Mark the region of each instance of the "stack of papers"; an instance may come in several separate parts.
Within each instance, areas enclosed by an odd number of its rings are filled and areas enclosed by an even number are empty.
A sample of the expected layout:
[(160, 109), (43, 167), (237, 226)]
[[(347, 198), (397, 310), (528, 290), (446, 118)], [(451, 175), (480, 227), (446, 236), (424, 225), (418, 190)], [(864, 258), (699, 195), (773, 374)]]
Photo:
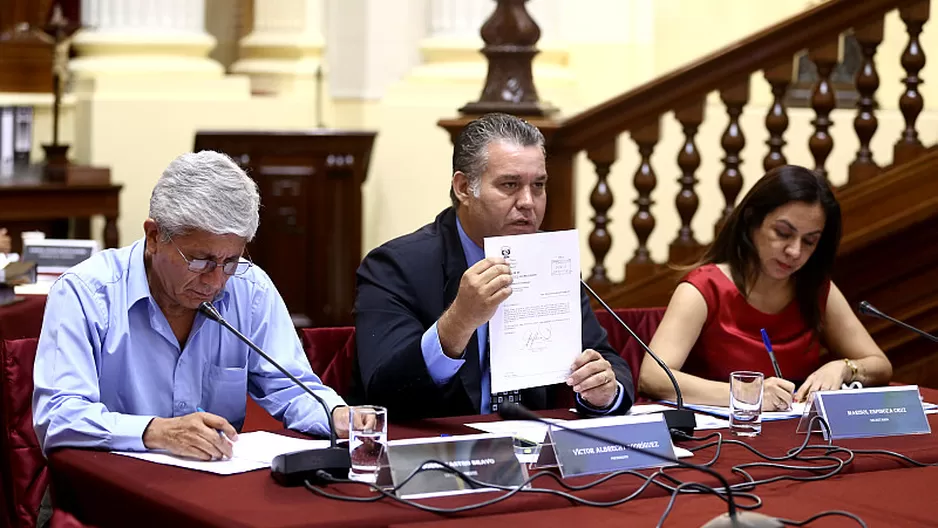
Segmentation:
[(228, 460), (202, 461), (181, 457), (162, 451), (138, 452), (112, 451), (113, 453), (161, 464), (175, 466), (223, 475), (228, 475), (269, 468), (273, 459), (278, 455), (298, 451), (329, 447), (329, 440), (312, 440), (297, 438), (266, 432), (249, 432), (238, 435), (238, 440), (233, 443), (233, 456)]

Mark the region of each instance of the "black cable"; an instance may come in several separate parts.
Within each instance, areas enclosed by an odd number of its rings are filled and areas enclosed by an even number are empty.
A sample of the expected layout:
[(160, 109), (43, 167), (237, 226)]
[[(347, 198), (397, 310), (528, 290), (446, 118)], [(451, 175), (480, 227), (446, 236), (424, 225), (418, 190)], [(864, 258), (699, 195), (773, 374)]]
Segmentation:
[[(423, 464), (436, 464), (428, 468), (421, 465), (390, 491), (370, 483), (329, 477), (330, 482), (364, 485), (378, 494), (368, 497), (361, 497), (331, 494), (306, 481), (306, 488), (321, 496), (337, 500), (356, 502), (374, 502), (388, 498), (395, 502), (433, 513), (444, 514), (459, 513), (489, 506), (505, 500), (519, 493), (537, 493), (558, 496), (574, 504), (596, 507), (609, 507), (619, 505), (634, 499), (653, 484), (669, 492), (671, 498), (659, 524), (670, 514), (678, 495), (685, 493), (697, 494), (710, 492), (726, 502), (726, 490), (695, 482), (684, 482), (666, 472), (674, 466), (660, 468), (654, 472), (646, 474), (631, 470), (614, 472), (582, 485), (570, 485), (554, 472), (539, 472), (530, 476), (519, 486), (504, 486), (483, 482), (469, 476), (441, 461), (429, 460)], [(762, 507), (762, 499), (751, 493), (740, 493), (768, 483), (786, 480), (799, 481), (820, 481), (838, 474), (861, 454), (892, 456), (917, 467), (926, 467), (938, 465), (920, 462), (901, 454), (885, 450), (853, 450), (835, 445), (829, 440), (823, 445), (810, 445), (811, 435), (806, 435), (804, 441), (781, 456), (775, 456), (764, 453), (744, 442), (733, 439), (724, 439), (721, 432), (713, 432), (701, 437), (680, 434), (686, 440), (696, 442), (708, 442), (688, 449), (694, 453), (715, 446), (715, 453), (711, 460), (700, 465), (710, 467), (720, 458), (724, 444), (741, 446), (763, 460), (740, 464), (730, 469), (744, 480), (729, 486), (733, 493), (751, 500), (751, 504), (739, 508), (748, 510)], [(496, 489), (506, 492), (489, 500), (456, 508), (437, 508), (398, 497), (394, 493), (421, 472), (431, 470), (451, 473), (473, 487)], [(627, 496), (614, 501), (594, 501), (582, 498), (568, 492), (584, 491), (622, 476), (635, 477), (642, 481), (641, 485)], [(759, 480), (753, 478), (749, 470), (760, 467), (821, 473), (803, 476), (786, 474)], [(865, 527), (865, 523), (857, 515), (840, 511), (825, 511), (804, 521), (780, 520), (785, 524), (803, 526), (819, 518), (836, 515), (849, 517)], [(550, 478), (566, 491), (549, 488), (528, 487), (536, 480), (545, 477)], [(816, 421), (829, 431), (826, 421), (814, 416), (809, 424), (809, 430), (813, 429)], [(812, 462), (809, 467), (782, 462)], [(823, 451), (821, 455), (811, 455), (811, 451)]]
[(831, 510), (827, 511), (821, 512), (803, 521), (797, 521), (781, 518), (776, 518), (784, 524), (792, 526), (804, 526), (818, 519), (829, 516), (840, 516), (847, 517), (855, 521), (863, 528), (868, 528), (866, 523), (858, 516), (850, 512), (839, 510)]
[(920, 462), (902, 454), (886, 450), (870, 449), (852, 449), (851, 451), (857, 454), (880, 455), (884, 455), (897, 458), (917, 467), (933, 467), (938, 466), (938, 463), (928, 463)]
[[(554, 473), (540, 472), (530, 477), (518, 486), (505, 486), (482, 482), (443, 462), (428, 459), (420, 467), (415, 469), (401, 484), (389, 491), (371, 483), (345, 479), (337, 479), (331, 476), (318, 475), (328, 482), (355, 484), (366, 486), (379, 494), (373, 497), (358, 497), (332, 494), (312, 485), (308, 480), (304, 483), (307, 489), (323, 497), (352, 502), (372, 502), (385, 498), (426, 511), (437, 513), (459, 513), (488, 506), (502, 501), (519, 492), (552, 494), (564, 498), (575, 504), (597, 507), (610, 507), (625, 503), (641, 494), (649, 485), (653, 483), (673, 493), (680, 490), (680, 485), (676, 488), (657, 481), (657, 477), (663, 474), (659, 471), (647, 476), (630, 470), (614, 473), (583, 486), (571, 486)], [(505, 494), (481, 503), (454, 508), (441, 508), (431, 507), (398, 497), (392, 492), (398, 490), (416, 474), (423, 471), (445, 471), (476, 487), (491, 488), (509, 492)], [(558, 490), (546, 488), (524, 488), (533, 481), (544, 476), (552, 478), (561, 486), (570, 490), (581, 490), (593, 487), (612, 478), (626, 474), (636, 476), (644, 480), (643, 484), (631, 494), (614, 501), (602, 502), (589, 500)], [(752, 494), (745, 493), (741, 496), (754, 500), (755, 506), (747, 506), (745, 510), (761, 506), (761, 499)], [(706, 490), (713, 488), (697, 483), (683, 483), (684, 486), (694, 485), (698, 488)], [(716, 494), (722, 500), (728, 500), (721, 493)], [(426, 464), (436, 464), (426, 468)]]

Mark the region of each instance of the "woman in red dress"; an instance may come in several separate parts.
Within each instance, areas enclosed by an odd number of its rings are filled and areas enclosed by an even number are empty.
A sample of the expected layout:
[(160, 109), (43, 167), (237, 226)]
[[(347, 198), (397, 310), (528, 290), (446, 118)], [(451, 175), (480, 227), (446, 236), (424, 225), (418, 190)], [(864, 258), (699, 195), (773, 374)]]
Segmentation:
[[(731, 214), (697, 268), (687, 274), (676, 289), (650, 346), (673, 370), (686, 402), (728, 406), (730, 372), (740, 370), (761, 371), (765, 376), (763, 410), (787, 409), (792, 401), (804, 401), (813, 391), (839, 389), (843, 384), (857, 381), (865, 386), (889, 383), (892, 373), (891, 364), (856, 317), (840, 290), (831, 282), (831, 271), (841, 236), (841, 209), (826, 181), (803, 167), (787, 165), (772, 170), (756, 183)], [(639, 391), (657, 399), (672, 399), (676, 396), (668, 378), (658, 365), (646, 357), (640, 370)], [(776, 377), (762, 338), (762, 328), (769, 336), (783, 378)], [(830, 352), (822, 365), (820, 355), (822, 344)]]

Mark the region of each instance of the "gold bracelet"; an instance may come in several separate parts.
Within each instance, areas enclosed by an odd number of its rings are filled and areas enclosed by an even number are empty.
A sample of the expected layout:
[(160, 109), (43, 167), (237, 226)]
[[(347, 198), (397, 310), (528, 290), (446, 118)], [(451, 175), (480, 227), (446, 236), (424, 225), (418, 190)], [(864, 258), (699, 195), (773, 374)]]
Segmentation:
[(856, 379), (858, 371), (858, 365), (852, 360), (848, 358), (843, 358), (843, 360), (846, 364), (851, 370), (851, 376), (847, 383), (854, 381)]

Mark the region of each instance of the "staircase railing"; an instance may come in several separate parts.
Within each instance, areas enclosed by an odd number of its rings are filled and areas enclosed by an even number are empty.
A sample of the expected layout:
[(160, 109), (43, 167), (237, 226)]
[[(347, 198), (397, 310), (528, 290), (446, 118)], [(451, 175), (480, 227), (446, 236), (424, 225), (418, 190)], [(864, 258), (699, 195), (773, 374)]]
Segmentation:
[(720, 141), (724, 154), (718, 184), (725, 202), (715, 230), (732, 211), (743, 185), (740, 154), (747, 142), (739, 119), (750, 98), (750, 77), (761, 72), (774, 97), (764, 120), (769, 137), (763, 163), (764, 170), (786, 163), (785, 133), (790, 123), (785, 99), (791, 85), (794, 58), (805, 50), (818, 69), (810, 100), (813, 130), (807, 145), (818, 173), (827, 176), (827, 162), (834, 145), (830, 130), (836, 101), (831, 76), (839, 57), (840, 36), (850, 30), (862, 49), (862, 62), (854, 81), (859, 98), (853, 127), (861, 145), (848, 169), (848, 185), (876, 177), (888, 168), (876, 162), (869, 145), (878, 127), (876, 95), (880, 82), (875, 63), (877, 48), (883, 40), (885, 15), (897, 9), (909, 37), (900, 61), (905, 73), (899, 107), (906, 123), (894, 146), (893, 165), (908, 162), (925, 152), (915, 124), (925, 104), (918, 88), (926, 58), (918, 37), (929, 16), (929, 0), (832, 0), (775, 25), (675, 71), (571, 117), (546, 132), (550, 178), (563, 182), (563, 195), (552, 191), (551, 206), (562, 208), (552, 213), (560, 218), (573, 218), (572, 186), (575, 156), (584, 150), (595, 167), (596, 181), (589, 201), (593, 211), (589, 245), (594, 261), (588, 281), (604, 289), (621, 287), (608, 278), (605, 259), (613, 241), (608, 226), (613, 197), (608, 180), (611, 165), (617, 160), (617, 140), (627, 132), (638, 148), (641, 159), (632, 181), (638, 194), (631, 221), (638, 245), (625, 267), (628, 284), (652, 276), (665, 264), (653, 261), (647, 242), (657, 223), (651, 209), (658, 177), (650, 159), (660, 138), (661, 120), (671, 112), (683, 129), (684, 141), (676, 156), (681, 187), (674, 201), (681, 225), (669, 246), (668, 264), (685, 264), (697, 258), (703, 246), (690, 226), (699, 206), (697, 171), (702, 159), (694, 138), (705, 117), (706, 97), (717, 91), (730, 119)]

